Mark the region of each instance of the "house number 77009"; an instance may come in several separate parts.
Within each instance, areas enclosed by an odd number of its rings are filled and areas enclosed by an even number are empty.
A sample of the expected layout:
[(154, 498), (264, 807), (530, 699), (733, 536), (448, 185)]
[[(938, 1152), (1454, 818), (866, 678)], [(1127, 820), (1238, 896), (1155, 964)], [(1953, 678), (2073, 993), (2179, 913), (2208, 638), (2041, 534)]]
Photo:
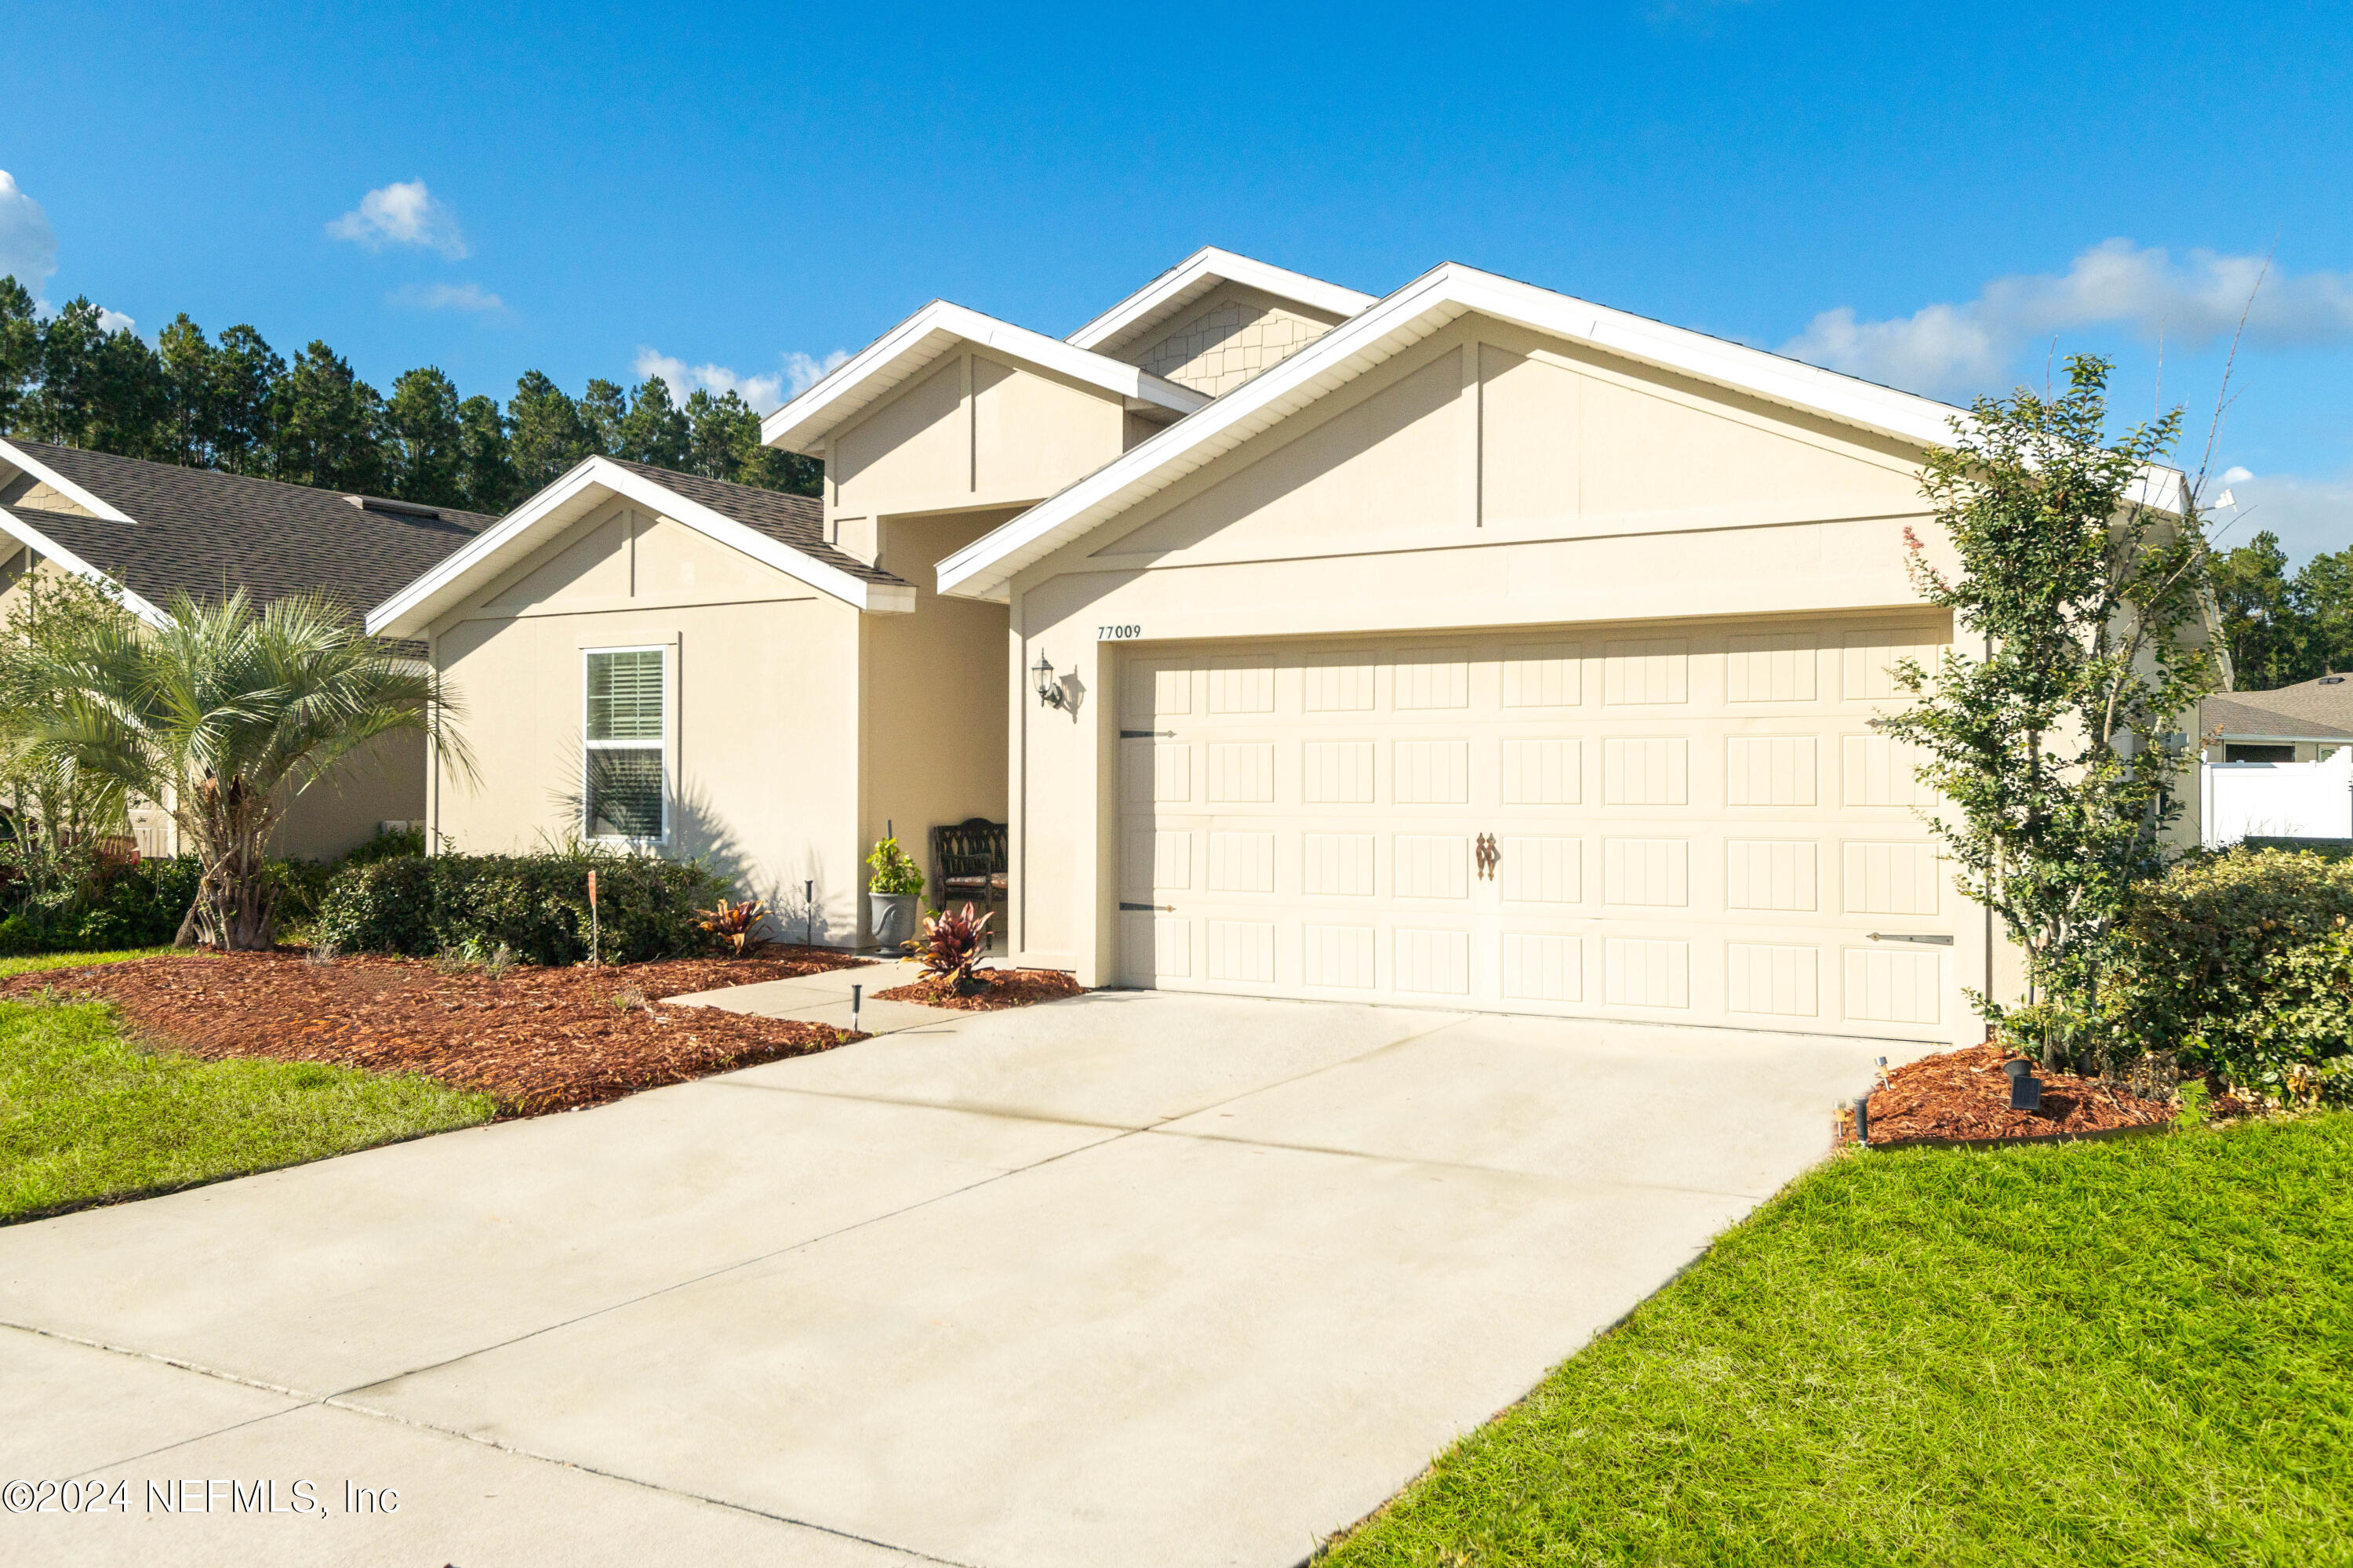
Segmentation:
[(1099, 625), (1098, 641), (1119, 641), (1138, 640), (1143, 636), (1141, 625), (1130, 624)]

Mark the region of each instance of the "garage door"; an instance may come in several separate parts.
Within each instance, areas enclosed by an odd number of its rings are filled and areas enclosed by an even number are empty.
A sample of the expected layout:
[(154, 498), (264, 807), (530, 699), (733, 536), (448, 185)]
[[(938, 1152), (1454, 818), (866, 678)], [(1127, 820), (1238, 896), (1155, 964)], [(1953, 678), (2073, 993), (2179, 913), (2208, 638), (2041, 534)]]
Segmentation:
[(1121, 666), (1120, 980), (1131, 985), (1943, 1039), (1960, 1026), (1953, 945), (1960, 902), (1916, 814), (1912, 756), (1867, 723), (1894, 696), (1889, 665), (1942, 644), (1941, 625), (1894, 620), (1593, 630), (1584, 628), (1393, 641), (1136, 648)]

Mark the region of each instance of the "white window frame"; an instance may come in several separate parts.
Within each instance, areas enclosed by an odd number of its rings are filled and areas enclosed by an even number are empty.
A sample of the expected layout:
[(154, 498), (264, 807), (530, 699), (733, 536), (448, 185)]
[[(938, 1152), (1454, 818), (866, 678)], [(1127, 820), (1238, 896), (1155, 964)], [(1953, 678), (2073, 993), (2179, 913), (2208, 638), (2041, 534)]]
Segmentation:
[[(668, 643), (586, 646), (581, 649), (582, 696), (580, 732), (582, 753), (580, 781), (582, 813), (580, 827), (585, 842), (649, 847), (667, 846), (671, 830), (670, 751), (673, 730), (672, 645)], [(596, 741), (589, 738), (590, 683), (587, 674), (588, 661), (596, 655), (654, 652), (661, 656), (662, 731), (659, 741)], [(657, 836), (594, 833), (590, 795), (589, 766), (593, 750), (659, 750), (659, 765), (661, 832)]]

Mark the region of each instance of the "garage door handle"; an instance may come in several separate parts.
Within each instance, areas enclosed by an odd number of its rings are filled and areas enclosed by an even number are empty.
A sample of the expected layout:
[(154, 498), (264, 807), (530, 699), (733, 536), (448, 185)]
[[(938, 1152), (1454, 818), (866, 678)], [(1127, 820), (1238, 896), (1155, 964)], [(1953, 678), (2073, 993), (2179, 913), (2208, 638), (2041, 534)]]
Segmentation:
[(1170, 731), (1122, 729), (1119, 733), (1122, 739), (1135, 738), (1144, 738), (1174, 737), (1176, 732)]
[(1874, 941), (1900, 942), (1924, 945), (1952, 946), (1955, 938), (1949, 935), (1924, 934), (1885, 934), (1873, 932), (1867, 934), (1867, 939)]
[(1122, 901), (1119, 905), (1119, 909), (1123, 912), (1175, 912), (1174, 906), (1162, 906), (1154, 904)]
[(1482, 833), (1477, 836), (1474, 858), (1478, 877), (1482, 880), (1492, 880), (1496, 866), (1500, 861), (1500, 850), (1495, 837), (1488, 833)]

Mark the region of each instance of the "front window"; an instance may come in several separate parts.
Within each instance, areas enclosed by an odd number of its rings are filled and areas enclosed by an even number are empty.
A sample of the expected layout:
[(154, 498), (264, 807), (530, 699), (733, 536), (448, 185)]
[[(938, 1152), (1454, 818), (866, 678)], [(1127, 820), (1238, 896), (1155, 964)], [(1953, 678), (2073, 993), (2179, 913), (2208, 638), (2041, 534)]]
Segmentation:
[(666, 837), (666, 649), (640, 648), (586, 652), (585, 781), (585, 829), (587, 838), (657, 841)]

